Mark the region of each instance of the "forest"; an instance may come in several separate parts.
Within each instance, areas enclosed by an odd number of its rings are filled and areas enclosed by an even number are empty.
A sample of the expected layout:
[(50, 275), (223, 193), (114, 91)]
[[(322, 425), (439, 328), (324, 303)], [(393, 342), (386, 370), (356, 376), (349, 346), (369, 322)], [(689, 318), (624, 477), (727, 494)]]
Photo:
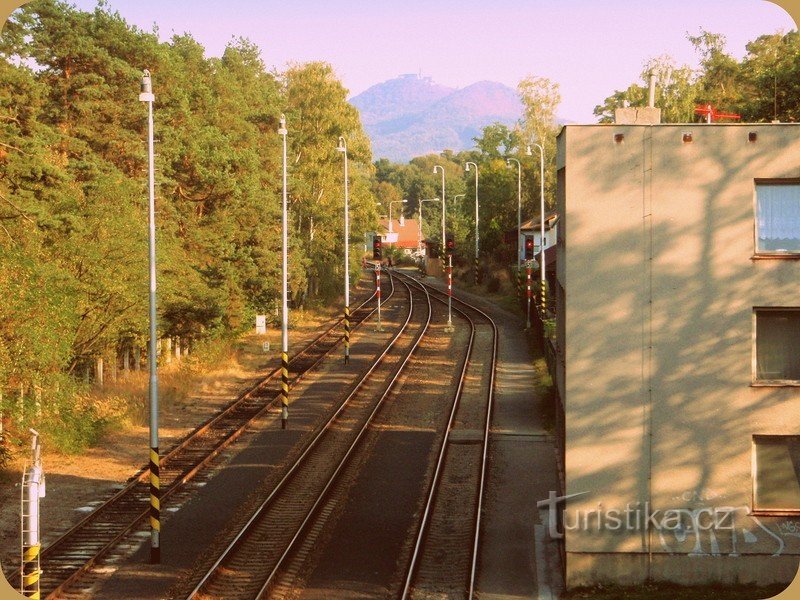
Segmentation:
[[(246, 39), (234, 39), (220, 57), (208, 57), (202, 45), (185, 33), (160, 42), (157, 29), (148, 32), (131, 25), (101, 2), (91, 13), (57, 0), (36, 0), (14, 13), (0, 35), (0, 409), (0, 422), (76, 429), (102, 420), (97, 408), (83, 393), (97, 378), (97, 367), (133, 369), (146, 364), (148, 280), (147, 233), (147, 105), (137, 100), (142, 69), (152, 72), (156, 143), (156, 204), (159, 338), (191, 348), (233, 338), (252, 328), (255, 314), (273, 315), (279, 302), (281, 163), (280, 115), (285, 113), (288, 130), (290, 228), (289, 283), (293, 307), (333, 304), (342, 293), (343, 156), (335, 150), (339, 135), (347, 138), (352, 245), (357, 249), (392, 200), (407, 198), (406, 217), (417, 217), (418, 199), (441, 196), (441, 180), (433, 165), (445, 167), (449, 227), (461, 249), (474, 247), (475, 173), (463, 171), (466, 161), (478, 163), (482, 254), (498, 265), (513, 261), (514, 250), (503, 238), (517, 224), (517, 178), (521, 176), (523, 221), (539, 215), (539, 154), (525, 155), (525, 147), (534, 140), (544, 147), (545, 196), (551, 209), (555, 191), (555, 117), (560, 97), (557, 84), (541, 77), (527, 77), (517, 87), (525, 112), (517, 126), (487, 125), (471, 151), (417, 157), (405, 165), (373, 158), (356, 109), (347, 102), (348, 93), (329, 63), (290, 64), (282, 71), (268, 69), (259, 49)], [(656, 70), (664, 122), (694, 121), (693, 106), (707, 102), (722, 110), (739, 112), (747, 121), (795, 120), (800, 106), (800, 47), (796, 33), (764, 35), (749, 44), (741, 62), (727, 54), (723, 36), (704, 32), (688, 38), (700, 54), (700, 69), (677, 65), (667, 56), (646, 62), (640, 81), (609, 96), (594, 112), (605, 123), (618, 105), (644, 103), (647, 73)], [(425, 207), (426, 235), (438, 239), (438, 207)], [(360, 252), (351, 252), (350, 276), (355, 280), (360, 272)]]

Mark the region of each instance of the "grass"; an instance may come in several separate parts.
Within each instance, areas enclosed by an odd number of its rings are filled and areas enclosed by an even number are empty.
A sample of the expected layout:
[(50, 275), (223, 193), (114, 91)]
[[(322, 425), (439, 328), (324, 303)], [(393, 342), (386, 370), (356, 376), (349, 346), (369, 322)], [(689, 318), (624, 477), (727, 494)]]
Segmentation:
[(590, 599), (597, 600), (656, 600), (660, 599), (679, 600), (757, 600), (772, 597), (782, 592), (787, 586), (783, 584), (764, 586), (740, 585), (718, 585), (686, 586), (669, 583), (651, 583), (634, 586), (599, 585), (588, 587), (582, 587), (571, 590), (563, 596), (564, 600)]

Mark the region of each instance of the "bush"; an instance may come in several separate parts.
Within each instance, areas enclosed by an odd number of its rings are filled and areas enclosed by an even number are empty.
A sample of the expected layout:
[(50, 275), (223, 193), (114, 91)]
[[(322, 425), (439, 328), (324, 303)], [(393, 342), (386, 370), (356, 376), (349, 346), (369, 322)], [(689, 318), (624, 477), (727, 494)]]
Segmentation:
[(118, 415), (110, 414), (106, 416), (100, 414), (97, 407), (85, 396), (80, 393), (67, 402), (64, 397), (56, 398), (55, 402), (43, 411), (41, 421), (38, 426), (43, 444), (49, 444), (55, 449), (67, 454), (75, 454), (98, 442), (105, 429)]
[(498, 293), (501, 287), (501, 282), (499, 278), (493, 275), (489, 280), (487, 284), (487, 291), (490, 293)]
[(0, 470), (5, 469), (9, 462), (12, 458), (13, 454), (11, 450), (5, 443), (0, 444)]

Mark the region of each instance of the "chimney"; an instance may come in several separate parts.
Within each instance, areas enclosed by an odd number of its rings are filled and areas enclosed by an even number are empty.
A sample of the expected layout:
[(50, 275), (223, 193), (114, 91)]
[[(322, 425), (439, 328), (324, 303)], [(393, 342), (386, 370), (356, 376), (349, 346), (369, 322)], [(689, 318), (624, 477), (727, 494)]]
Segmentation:
[(655, 108), (655, 96), (656, 76), (654, 72), (650, 70), (649, 77), (649, 91), (648, 108)]
[(625, 125), (647, 125), (660, 124), (661, 110), (655, 107), (655, 96), (656, 78), (655, 73), (651, 71), (649, 75), (648, 107), (627, 107), (615, 109), (614, 116), (614, 120), (616, 124)]

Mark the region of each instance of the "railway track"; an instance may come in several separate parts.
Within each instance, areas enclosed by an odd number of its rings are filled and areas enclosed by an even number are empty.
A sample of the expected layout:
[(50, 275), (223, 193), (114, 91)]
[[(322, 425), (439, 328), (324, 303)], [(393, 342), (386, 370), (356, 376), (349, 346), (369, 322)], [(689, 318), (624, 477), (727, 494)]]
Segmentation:
[(425, 334), (431, 321), (430, 299), (426, 290), (403, 283), (409, 298), (409, 310), (405, 322), (362, 380), (342, 403), (340, 407), (256, 510), (250, 519), (189, 594), (187, 598), (261, 598), (268, 594), (276, 576), (303, 536), (305, 529), (333, 486)]
[[(497, 325), (486, 313), (464, 301), (453, 297), (453, 310), (461, 314), (470, 324), (471, 329), (467, 356), (438, 455), (436, 466), (423, 511), (406, 577), (400, 596), (404, 599), (411, 597), (474, 597), (481, 523), (485, 486), (498, 345)], [(425, 286), (441, 302), (447, 303), (447, 293)], [(479, 346), (491, 348), (489, 356), (479, 356), (475, 349)]]
[[(79, 586), (79, 580), (85, 574), (146, 519), (149, 513), (149, 468), (145, 467), (132, 477), (125, 486), (43, 550), (40, 558), (42, 573), (40, 581), (41, 596), (47, 598), (58, 597), (67, 590)], [(276, 368), (246, 392), (205, 423), (201, 424), (161, 458), (160, 478), (162, 484), (161, 505), (194, 477), (216, 456), (243, 433), (250, 422), (268, 412), (279, 397), (280, 369)], [(342, 320), (340, 319), (293, 356), (289, 362), (290, 386), (294, 385), (336, 347), (343, 337)], [(370, 306), (374, 293), (351, 312), (351, 329), (356, 328), (376, 310)], [(19, 568), (5, 574), (11, 586), (19, 588)], [(389, 293), (386, 300), (394, 294), (393, 281), (389, 278)]]

